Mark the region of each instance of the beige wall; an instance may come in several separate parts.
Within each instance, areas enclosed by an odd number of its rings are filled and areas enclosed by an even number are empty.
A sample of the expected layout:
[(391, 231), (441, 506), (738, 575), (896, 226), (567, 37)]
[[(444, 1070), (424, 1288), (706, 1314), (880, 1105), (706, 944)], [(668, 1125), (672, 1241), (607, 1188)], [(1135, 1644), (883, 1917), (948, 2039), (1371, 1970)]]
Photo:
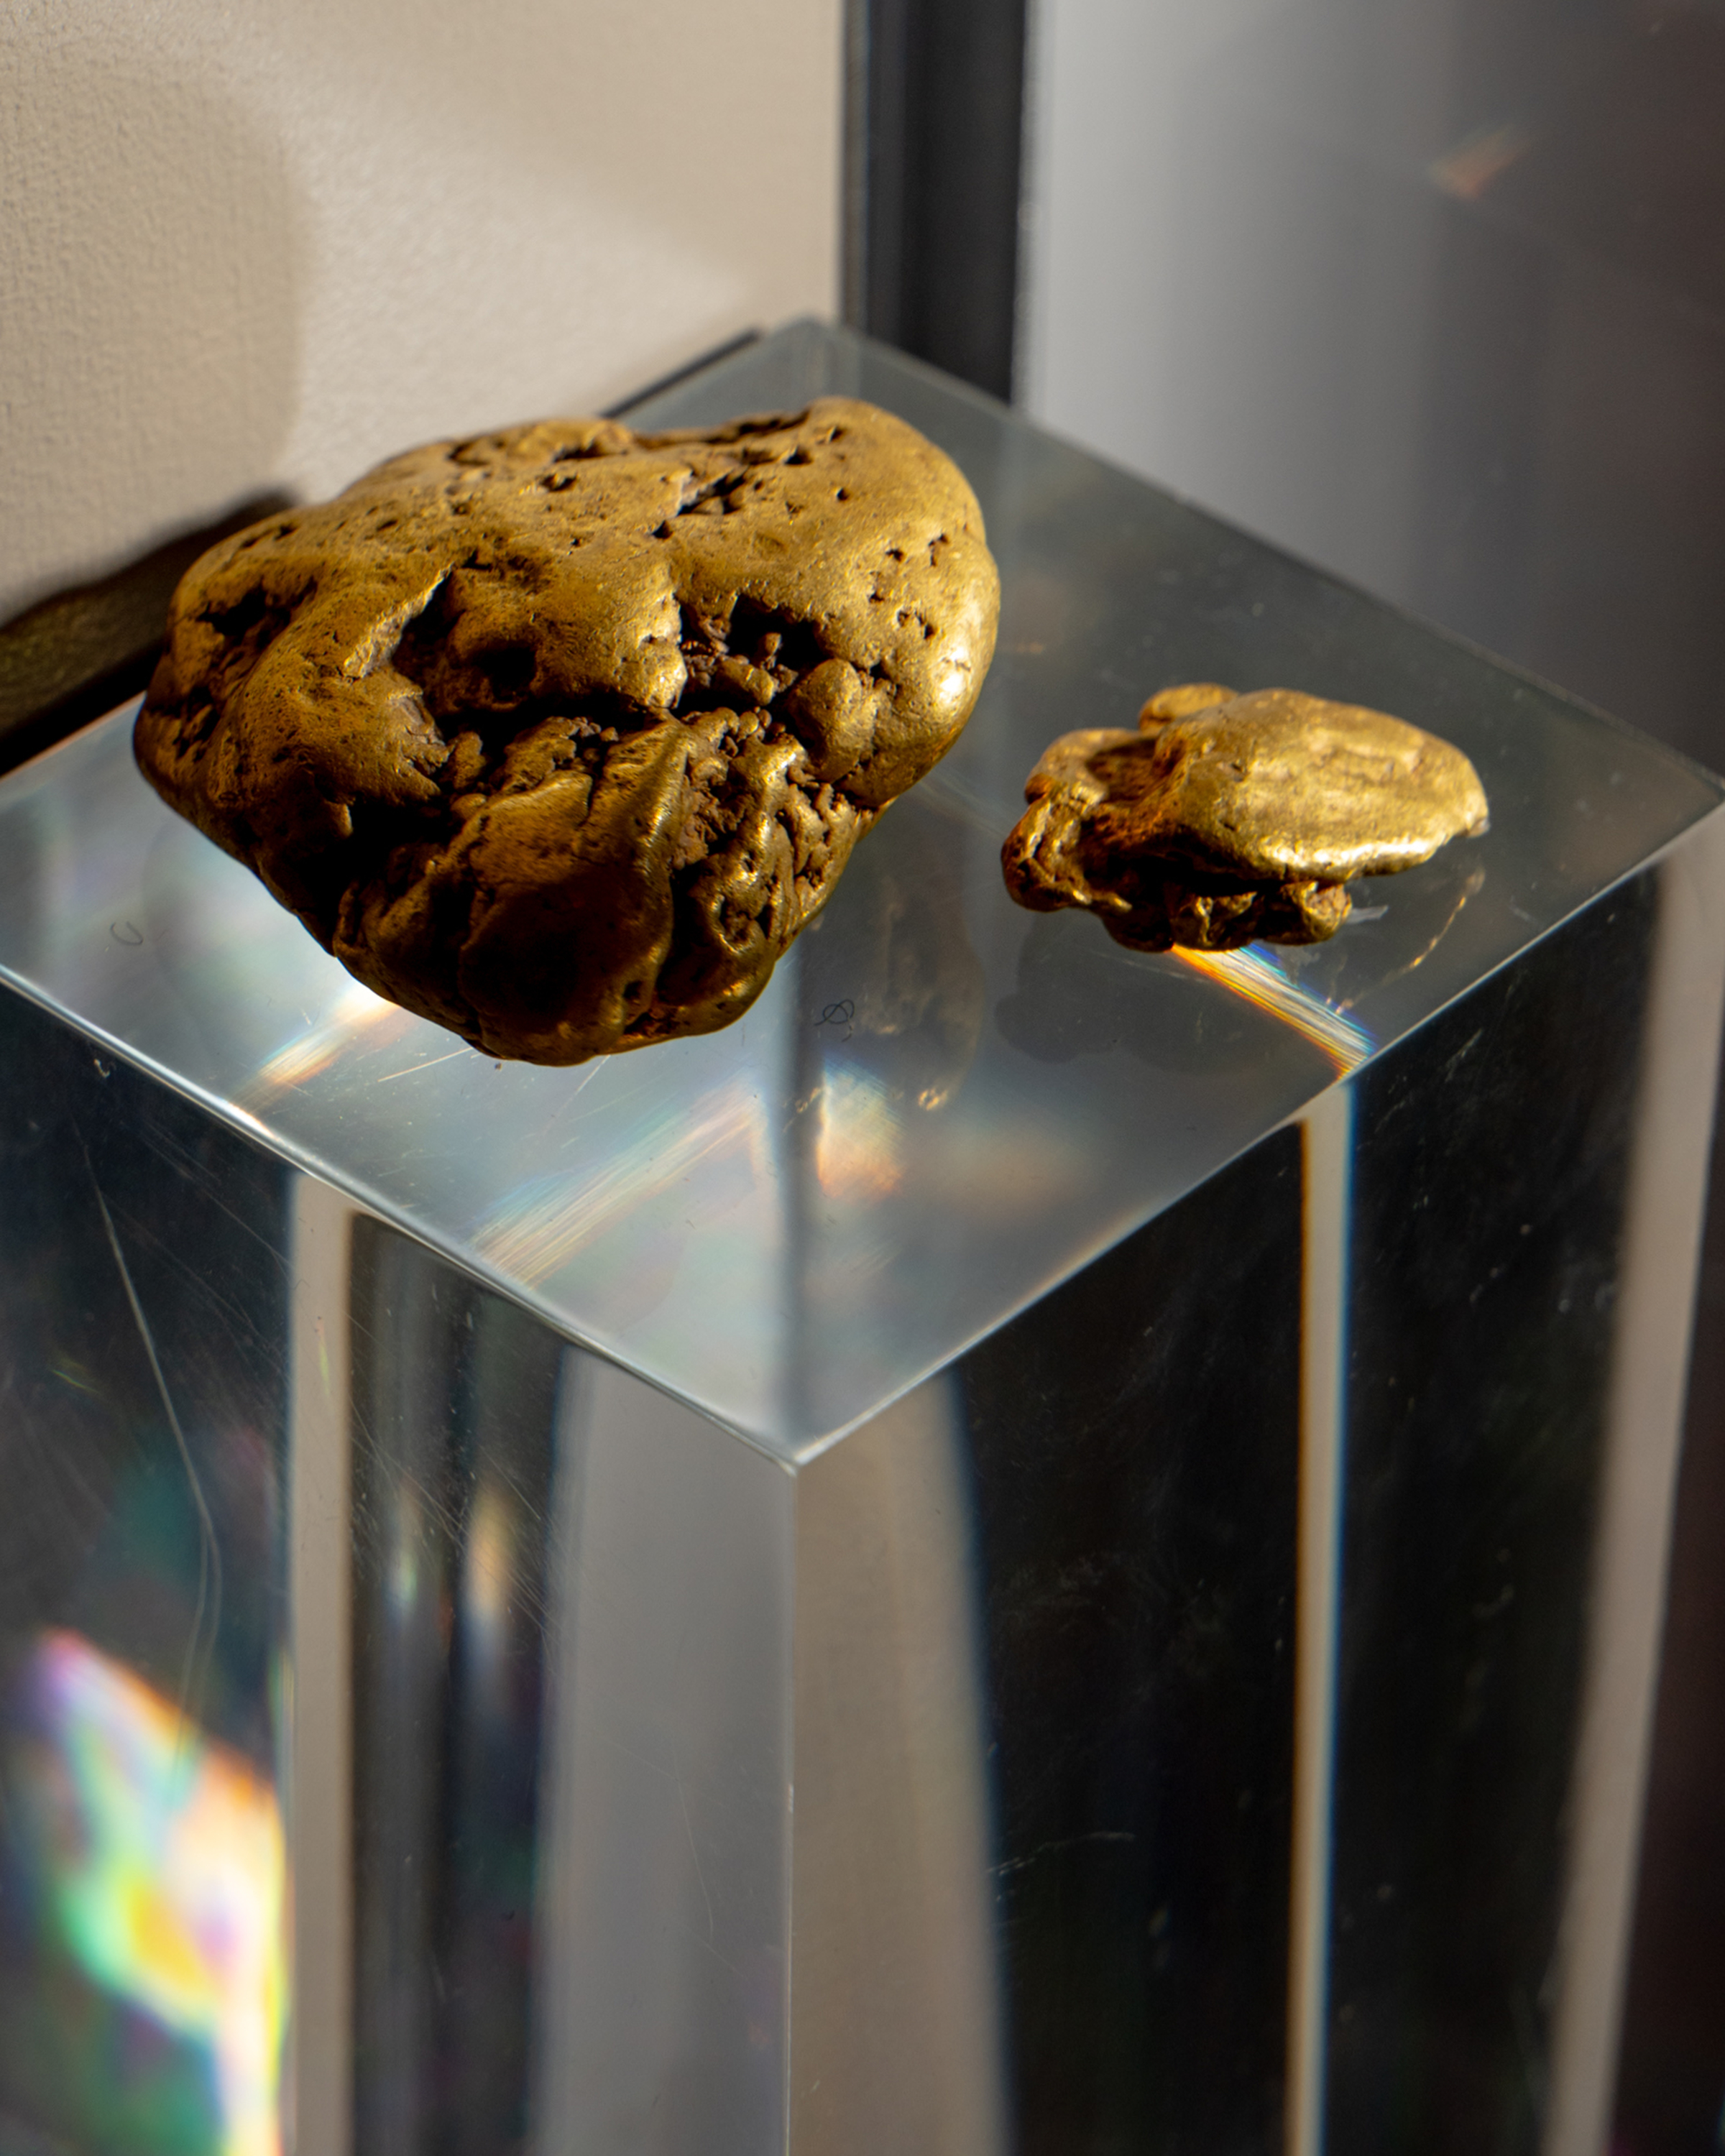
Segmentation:
[(0, 14), (0, 619), (261, 495), (326, 493), (385, 454), (419, 439), (542, 413), (600, 406), (742, 328), (835, 304), (840, 0), (10, 0)]

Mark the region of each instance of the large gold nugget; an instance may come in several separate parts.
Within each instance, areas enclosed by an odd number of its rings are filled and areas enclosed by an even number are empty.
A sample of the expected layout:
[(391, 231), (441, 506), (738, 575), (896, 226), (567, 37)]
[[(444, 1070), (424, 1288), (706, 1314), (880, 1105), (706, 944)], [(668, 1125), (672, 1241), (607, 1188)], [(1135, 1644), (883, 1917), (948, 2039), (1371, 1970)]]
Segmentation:
[(1486, 798), (1471, 762), (1450, 744), (1386, 714), (1276, 688), (1240, 696), (1213, 683), (1167, 689), (1145, 704), (1137, 731), (1093, 730), (1062, 736), (1042, 756), (1025, 787), (1030, 806), (1006, 842), (1002, 860), (1011, 895), (1035, 911), (1077, 906), (1096, 911), (1117, 940), (1139, 949), (1228, 949), (1256, 939), (1308, 943), (1332, 935), (1350, 911), (1346, 884), (1358, 875), (1383, 875), (1423, 863), (1451, 838), (1486, 828)]
[(947, 751), (970, 715), (993, 654), (999, 589), (975, 496), (954, 465), (906, 424), (864, 403), (824, 398), (801, 414), (652, 436), (601, 419), (556, 420), (415, 450), (382, 465), (330, 504), (265, 520), (204, 554), (174, 595), (167, 642), (136, 731), (138, 762), (164, 798), (241, 860), (362, 982), (495, 1055), (558, 1065), (729, 1024), (761, 993), (778, 958), (824, 902), (860, 834)]

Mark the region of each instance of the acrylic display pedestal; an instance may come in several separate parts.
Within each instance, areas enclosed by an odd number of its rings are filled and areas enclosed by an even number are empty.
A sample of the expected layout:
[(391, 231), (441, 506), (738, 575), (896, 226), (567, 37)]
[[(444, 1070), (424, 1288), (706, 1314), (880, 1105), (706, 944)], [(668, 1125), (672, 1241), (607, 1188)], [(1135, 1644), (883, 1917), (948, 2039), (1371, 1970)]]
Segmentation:
[[(0, 783), (0, 2143), (91, 2155), (493, 2156), (1114, 2156), (1120, 2151), (1592, 2152), (1607, 2102), (1660, 1614), (1725, 952), (1725, 834), (1716, 783), (1644, 740), (1058, 443), (909, 362), (807, 326), (762, 342), (655, 399), (660, 424), (860, 393), (901, 413), (956, 456), (980, 495), (1004, 582), (999, 656), (964, 740), (863, 844), (825, 913), (732, 1029), (565, 1071), (498, 1065), (360, 989), (238, 866), (161, 807), (131, 767), (126, 711)], [(1491, 794), (1491, 833), (1373, 886), (1331, 944), (1203, 960), (1122, 952), (1090, 920), (1015, 909), (997, 865), (1031, 762), (1058, 731), (1130, 723), (1150, 689), (1186, 679), (1293, 686), (1402, 714), (1464, 747)]]

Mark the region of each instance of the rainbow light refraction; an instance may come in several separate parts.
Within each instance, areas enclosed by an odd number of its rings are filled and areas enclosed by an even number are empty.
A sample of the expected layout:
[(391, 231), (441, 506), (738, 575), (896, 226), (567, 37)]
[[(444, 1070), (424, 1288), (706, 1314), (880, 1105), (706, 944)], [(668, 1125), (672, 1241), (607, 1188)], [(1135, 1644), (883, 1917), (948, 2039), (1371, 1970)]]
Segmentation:
[(177, 2036), (208, 2046), (223, 2156), (280, 2156), (280, 2083), (286, 2000), (286, 1863), (280, 1810), (272, 1788), (244, 1758), (187, 1727), (168, 1700), (80, 1635), (56, 1630), (42, 1636), (25, 1678), (34, 1734), (33, 1785), (44, 1913), (59, 1942), (90, 1981), (148, 2015)]
[(1365, 1026), (1289, 978), (1272, 955), (1254, 947), (1214, 953), (1177, 947), (1172, 955), (1194, 970), (1206, 974), (1242, 998), (1290, 1026), (1327, 1056), (1337, 1071), (1344, 1075), (1366, 1060), (1377, 1045)]

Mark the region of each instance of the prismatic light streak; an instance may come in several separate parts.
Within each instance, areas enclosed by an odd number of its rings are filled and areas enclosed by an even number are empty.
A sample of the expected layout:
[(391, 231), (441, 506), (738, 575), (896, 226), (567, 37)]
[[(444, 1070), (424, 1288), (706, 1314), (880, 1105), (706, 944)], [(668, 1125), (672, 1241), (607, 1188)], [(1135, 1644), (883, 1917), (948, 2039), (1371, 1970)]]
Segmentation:
[(769, 1138), (760, 1097), (750, 1086), (732, 1080), (687, 1106), (664, 1110), (618, 1158), (596, 1173), (580, 1168), (531, 1180), (490, 1209), (473, 1230), (474, 1245), (491, 1265), (530, 1284), (541, 1283), (612, 1229), (634, 1218), (692, 1175), (736, 1155), (751, 1164), (757, 1183), (770, 1178)]
[(1212, 953), (1178, 947), (1172, 954), (1193, 970), (1214, 980), (1237, 996), (1289, 1026), (1327, 1056), (1338, 1073), (1345, 1075), (1357, 1068), (1373, 1051), (1376, 1043), (1364, 1027), (1291, 978), (1271, 957), (1254, 948)]
[(376, 1046), (413, 1024), (413, 1015), (353, 980), (344, 988), (325, 1016), (309, 1026), (263, 1063), (240, 1096), (242, 1104), (259, 1105), (286, 1089), (301, 1084), (328, 1070), (345, 1051), (363, 1040)]
[(288, 1983), (285, 1939), (286, 1862), (282, 1821), (274, 1789), (240, 1754), (191, 1730), (168, 1699), (78, 1634), (57, 1629), (42, 1635), (25, 1670), (21, 1698), (26, 1813), (37, 1885), (50, 1936), (91, 1983), (210, 2054), (221, 2156), (280, 2156), (280, 2087)]

